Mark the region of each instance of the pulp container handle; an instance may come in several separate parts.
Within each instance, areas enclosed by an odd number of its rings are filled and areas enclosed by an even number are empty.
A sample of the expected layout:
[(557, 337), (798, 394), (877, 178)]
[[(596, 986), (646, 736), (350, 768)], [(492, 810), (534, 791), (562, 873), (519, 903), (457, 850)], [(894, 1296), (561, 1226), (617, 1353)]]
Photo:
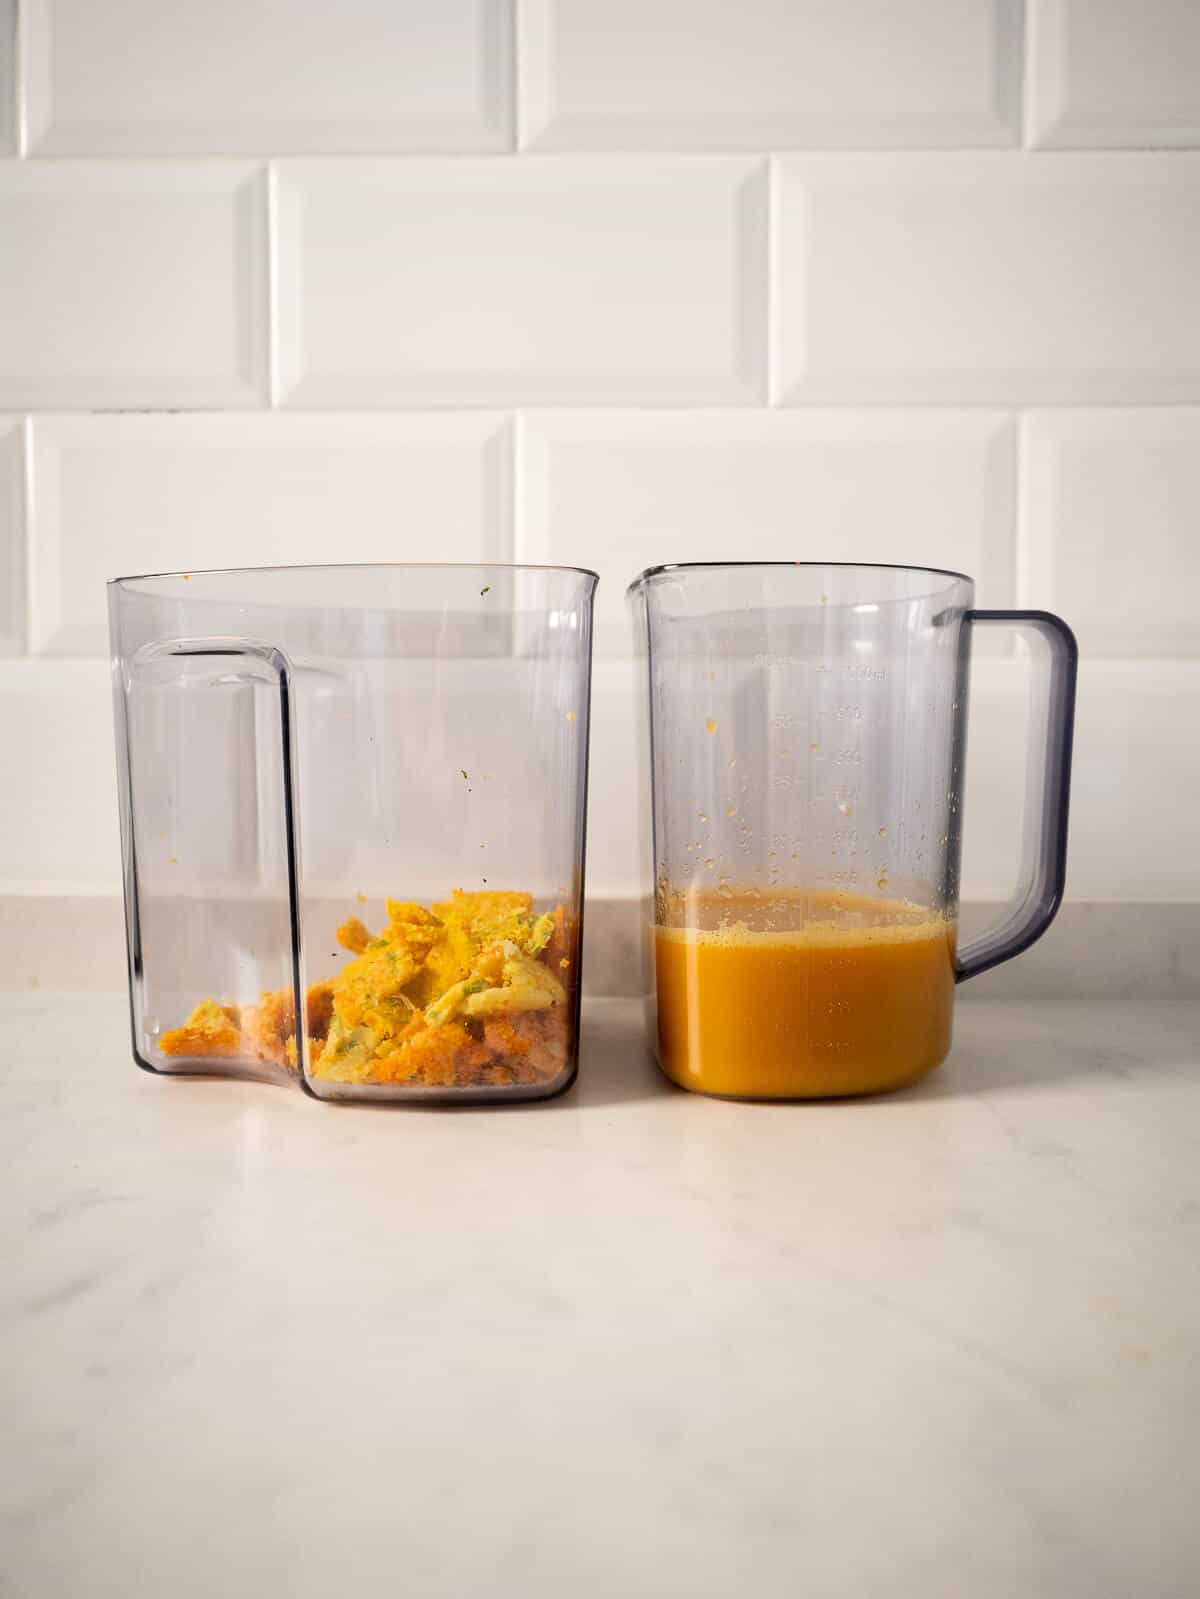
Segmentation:
[(148, 1071), (158, 1070), (140, 1051), (137, 1021), (137, 998), (141, 989), (143, 965), (134, 804), (127, 696), (138, 670), (163, 660), (180, 657), (241, 658), (260, 663), (277, 685), (283, 783), (282, 803), (288, 891), (293, 997), (296, 1019), (297, 1079), (309, 1094), (304, 970), (300, 907), (300, 867), (297, 789), (297, 763), (292, 664), (285, 652), (269, 642), (230, 636), (163, 639), (141, 647), (126, 665), (114, 657), (113, 678), (118, 777), (122, 800), (124, 883), (133, 1054), (138, 1064)]

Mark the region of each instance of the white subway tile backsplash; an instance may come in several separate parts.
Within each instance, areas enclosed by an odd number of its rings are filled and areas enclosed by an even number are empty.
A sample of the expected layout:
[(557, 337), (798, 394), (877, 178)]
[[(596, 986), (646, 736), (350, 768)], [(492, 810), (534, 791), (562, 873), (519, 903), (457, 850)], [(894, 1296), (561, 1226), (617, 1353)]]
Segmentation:
[(13, 153), (17, 150), (16, 43), (16, 29), (17, 25), (16, 0), (0, 0), (0, 157)]
[(1015, 435), (1011, 419), (996, 413), (871, 411), (539, 414), (522, 418), (517, 546), (519, 560), (591, 565), (602, 574), (597, 597), (597, 643), (605, 651), (627, 650), (630, 637), (623, 596), (626, 585), (645, 566), (676, 561), (733, 560), (837, 560), (932, 565), (966, 571), (976, 578), (982, 605), (1012, 604), (1015, 514)]
[(1023, 654), (1001, 662), (981, 657), (978, 646), (995, 629), (977, 629), (972, 645), (966, 763), (963, 775), (961, 897), (967, 901), (1009, 901), (1020, 879), (1023, 848), (1023, 812), (1026, 795), (1025, 765), (1028, 753), (1031, 662)]
[[(1068, 857), (1068, 897), (1075, 900), (1195, 901), (1200, 898), (1200, 855), (1189, 845), (1194, 831), (1195, 797), (1200, 788), (1200, 662), (1083, 660), (1079, 676)], [(1026, 674), (1020, 662), (983, 661), (973, 670), (964, 813), (963, 899), (1007, 899), (1015, 884), (1019, 845), (1015, 837), (1022, 813)]]
[[(1068, 876), (1068, 897), (1077, 900), (1200, 900), (1200, 861), (1188, 847), (1200, 777), (1200, 748), (1193, 734), (1200, 721), (1200, 663), (1196, 662), (1087, 661), (1081, 670)], [(37, 781), (0, 784), (0, 892), (118, 890), (119, 870), (109, 672), (104, 661), (0, 661), (0, 743), (24, 751), (22, 771), (37, 772)], [(964, 840), (963, 893), (965, 899), (1004, 899), (1012, 890), (1024, 782), (1020, 764), (1026, 677), (1018, 662), (979, 661), (973, 673)], [(638, 893), (639, 799), (634, 782), (634, 674), (628, 662), (598, 662), (594, 685), (589, 890), (595, 897)]]
[(1023, 420), (1021, 505), (1022, 595), (1024, 602), (1061, 610), (1075, 628), (1084, 651), (1147, 656), (1200, 655), (1200, 408), (1137, 410), (1039, 412)]
[[(1200, 900), (1200, 856), (1195, 849), (1196, 797), (1200, 792), (1200, 662), (1126, 663), (1088, 662), (1081, 673), (1084, 707), (1081, 713), (1078, 744), (1085, 782), (1076, 831), (1081, 867), (1073, 888), (1077, 897)], [(1102, 795), (1107, 784), (1112, 804)]]
[(1030, 36), (1029, 123), (1032, 143), (1045, 147), (1183, 147), (1200, 145), (1200, 9), (1195, 0), (1031, 0), (1029, 23)]
[(636, 693), (641, 692), (632, 661), (598, 660), (593, 671), (589, 755), (589, 810), (587, 888), (592, 899), (638, 895), (644, 890), (639, 878), (643, 798), (638, 789), (638, 730)]
[(654, 0), (522, 0), (520, 35), (522, 141), (535, 148), (663, 148), (898, 147), (1019, 144), (1022, 7), (1018, 0), (930, 0), (901, 6), (889, 0), (740, 0)]
[[(858, 560), (946, 566), (973, 574), (981, 606), (1045, 606), (1065, 616), (1082, 643), (1069, 891), (1073, 899), (1200, 900), (1200, 869), (1188, 848), (1200, 772), (1200, 626), (1190, 601), (1200, 576), (1200, 10), (1195, 0), (512, 0), (207, 0), (0, 0), (0, 748), (21, 750), (16, 780), (0, 785), (0, 893), (116, 891), (119, 878), (108, 668), (108, 653), (104, 581), (121, 572), (254, 564), (427, 560), (560, 562), (599, 568), (588, 887), (594, 897), (637, 893), (640, 816), (626, 583), (645, 566), (675, 560)], [(1028, 667), (995, 632), (977, 641), (967, 784), (964, 898), (1006, 899), (1019, 870)]]
[(12, 407), (215, 407), (263, 404), (267, 395), (265, 188), (263, 173), (244, 163), (132, 164), (0, 163), (0, 235), (20, 244), (0, 254), (0, 404)]
[(0, 660), (0, 749), (20, 752), (20, 760), (9, 764), (0, 791), (0, 893), (120, 891), (120, 866), (110, 670), (107, 661), (57, 662)]
[(25, 560), (24, 467), (23, 429), (20, 418), (0, 416), (0, 657), (21, 652), (24, 647), (26, 619)]
[(386, 561), (511, 559), (511, 423), (482, 414), (417, 416), (153, 416), (40, 418), (35, 423), (31, 649), (56, 654), (103, 653), (108, 649), (104, 583), (114, 576), (140, 572), (229, 566)]
[(23, 33), (28, 147), (36, 154), (126, 154), (338, 152), (507, 148), (511, 139), (511, 0), (410, 0), (390, 5), (371, 0), (262, 0), (204, 0), (26, 0)]
[(1183, 401), (1200, 397), (1200, 155), (995, 155), (786, 157), (777, 164), (775, 271), (777, 398), (786, 403), (839, 401), (1123, 403)]
[(762, 164), (734, 157), (529, 159), (282, 164), (278, 175), (279, 363), (283, 403), (306, 405), (745, 402), (761, 398), (764, 385), (766, 185)]
[[(1192, 832), (1195, 797), (1200, 788), (1200, 662), (1086, 661), (1080, 673), (1068, 862), (1068, 897), (1075, 900), (1188, 901), (1200, 900), (1200, 858), (1184, 844)], [(1027, 661), (983, 659), (973, 663), (964, 806), (962, 894), (966, 901), (1008, 901), (1020, 878), (1031, 671)], [(597, 898), (639, 894), (640, 796), (636, 791), (634, 695), (640, 691), (631, 663), (600, 660), (594, 678), (592, 754), (590, 765), (589, 892)]]

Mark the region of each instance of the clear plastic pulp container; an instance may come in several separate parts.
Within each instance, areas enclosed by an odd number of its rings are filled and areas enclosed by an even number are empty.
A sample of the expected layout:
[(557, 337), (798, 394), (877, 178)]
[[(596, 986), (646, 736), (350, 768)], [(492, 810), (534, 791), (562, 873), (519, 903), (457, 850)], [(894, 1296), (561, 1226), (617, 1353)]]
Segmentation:
[(153, 1071), (258, 1074), (299, 1083), (318, 1098), (441, 1101), (528, 1099), (556, 1094), (571, 1083), (577, 1067), (593, 572), (553, 567), (398, 565), (238, 570), (121, 578), (109, 586), (134, 1057)]

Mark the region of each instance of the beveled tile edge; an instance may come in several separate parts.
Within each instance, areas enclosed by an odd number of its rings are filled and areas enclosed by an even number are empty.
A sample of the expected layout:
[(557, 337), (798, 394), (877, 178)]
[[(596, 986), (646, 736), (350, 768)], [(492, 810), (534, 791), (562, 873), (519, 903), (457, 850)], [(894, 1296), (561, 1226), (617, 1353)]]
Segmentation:
[[(651, 162), (697, 167), (705, 163), (723, 166), (739, 177), (731, 190), (736, 268), (736, 349), (728, 372), (697, 377), (668, 374), (571, 378), (514, 372), (473, 374), (459, 372), (374, 374), (308, 371), (306, 359), (304, 285), (305, 187), (334, 174), (353, 185), (369, 184), (389, 169), (401, 173), (441, 156), (416, 154), (409, 158), (379, 155), (348, 164), (337, 159), (287, 157), (271, 162), (272, 404), (286, 410), (518, 410), (759, 409), (768, 403), (768, 365), (771, 340), (768, 259), (770, 224), (770, 161), (762, 152), (653, 154)], [(562, 172), (559, 156), (511, 154), (499, 162), (527, 171)], [(589, 151), (577, 154), (581, 170), (617, 161), (641, 167), (642, 153)], [(447, 170), (465, 161), (492, 157), (446, 159)]]
[[(475, 126), (422, 131), (418, 124), (341, 123), (334, 127), (303, 122), (258, 124), (226, 120), (145, 124), (109, 120), (92, 123), (55, 122), (50, 74), (50, 27), (46, 0), (0, 0), (0, 32), (12, 11), (14, 78), (22, 85), (23, 111), (14, 113), (15, 128), (11, 151), (6, 145), (0, 120), (0, 155), (17, 152), (35, 157), (92, 159), (289, 157), (490, 154), (513, 150), (515, 143), (515, 0), (479, 0), (481, 56), (484, 64)], [(0, 82), (0, 114), (4, 105), (4, 85)]]
[(19, 29), (16, 0), (0, 0), (0, 157), (13, 156), (18, 153), (20, 145), (19, 79), (18, 67)]
[(518, 419), (514, 414), (500, 414), (497, 419), (494, 431), (480, 443), (480, 522), (482, 547), (481, 558), (486, 561), (507, 564), (517, 561), (516, 547)]
[(271, 404), (271, 304), (272, 300), (270, 227), (271, 175), (265, 164), (252, 173), (234, 192), (234, 223), (237, 240), (234, 258), (236, 336), (238, 357), (235, 370), (243, 379), (243, 392), (230, 403), (265, 407)]
[[(1016, 535), (1016, 604), (1025, 606), (1050, 596), (1053, 605), (1056, 556), (1054, 536), (1057, 520), (1058, 447), (1078, 437), (1097, 446), (1106, 436), (1124, 444), (1144, 440), (1152, 446), (1177, 429), (1189, 446), (1193, 441), (1191, 433), (1200, 426), (1200, 407), (1193, 405), (1166, 406), (1060, 407), (1029, 407), (1019, 414), (1019, 460)], [(1107, 625), (1094, 620), (1072, 622), (1083, 655), (1096, 659), (1127, 659), (1169, 661), (1200, 656), (1200, 624), (1194, 620), (1166, 628), (1159, 620), (1129, 623), (1119, 611)]]
[[(198, 193), (208, 187), (228, 194), (233, 250), (230, 270), (234, 307), (229, 371), (216, 376), (188, 376), (124, 374), (54, 376), (0, 375), (0, 410), (53, 412), (266, 410), (270, 404), (271, 287), (268, 248), (268, 176), (266, 164), (249, 160), (209, 160), (175, 163), (175, 170), (199, 180)], [(129, 162), (74, 160), (60, 162), (0, 161), (0, 177), (9, 174), (17, 184), (45, 183), (49, 193), (62, 188), (70, 177), (83, 171), (116, 188), (141, 182), (147, 174), (172, 170), (168, 163), (149, 160)]]
[(27, 648), (32, 655), (49, 653), (63, 628), (61, 608), (50, 609), (48, 604), (55, 592), (55, 585), (51, 579), (53, 568), (61, 560), (59, 456), (60, 452), (54, 424), (58, 419), (33, 417), (28, 424), (28, 467), (31, 490), (28, 507), (27, 572)]
[(1030, 0), (1026, 32), (1026, 53), (1024, 77), (1026, 148), (1042, 151), (1122, 151), (1183, 150), (1200, 148), (1200, 118), (1172, 123), (1154, 123), (1146, 120), (1092, 124), (1072, 111), (1068, 103), (1068, 22), (1062, 5), (1055, 0)]
[[(898, 409), (1099, 410), (1177, 408), (1200, 405), (1200, 364), (1148, 373), (1138, 370), (1074, 371), (1059, 367), (963, 372), (917, 366), (867, 373), (843, 370), (809, 370), (806, 330), (815, 311), (807, 299), (805, 251), (812, 189), (829, 176), (860, 179), (862, 188), (881, 185), (915, 172), (926, 178), (978, 171), (1020, 173), (1025, 184), (1046, 183), (1065, 173), (1105, 172), (1114, 182), (1139, 172), (1177, 181), (1200, 172), (1200, 150), (1189, 148), (1062, 149), (1047, 153), (1025, 148), (990, 150), (959, 148), (953, 150), (781, 151), (771, 154), (771, 214), (768, 301), (771, 309), (770, 404), (776, 408), (862, 408), (875, 405)], [(803, 287), (788, 291), (789, 275)]]
[(701, 119), (629, 117), (554, 110), (553, 67), (549, 46), (553, 27), (552, 0), (519, 0), (521, 11), (516, 51), (517, 99), (515, 114), (518, 150), (539, 153), (698, 153), (841, 151), (929, 151), (1015, 149), (1021, 146), (1026, 21), (1024, 0), (991, 0), (994, 19), (992, 101), (987, 112), (974, 117), (948, 113), (932, 130), (927, 119), (898, 117), (877, 119), (851, 114), (839, 122), (834, 116), (751, 114), (713, 129)]
[(28, 632), (27, 589), (30, 560), (30, 520), (28, 512), (29, 451), (28, 446), (28, 424), (20, 414), (0, 413), (0, 657), (22, 656), (25, 652)]
[[(378, 429), (419, 430), (424, 424), (461, 434), (461, 443), (475, 447), (479, 462), (481, 560), (506, 564), (514, 560), (514, 417), (509, 413), (485, 411), (357, 413), (343, 412), (216, 411), (143, 414), (71, 411), (46, 413), (25, 420), (27, 472), (37, 494), (28, 501), (25, 557), (27, 565), (26, 646), (29, 653), (47, 659), (98, 658), (107, 654), (107, 636), (69, 622), (52, 602), (56, 591), (54, 568), (61, 559), (60, 496), (60, 456), (74, 444), (106, 446), (115, 451), (125, 445), (187, 442), (190, 431), (200, 445), (216, 431), (236, 439), (229, 431), (249, 427), (264, 438), (277, 429), (282, 441), (291, 432), (302, 435), (326, 425), (339, 432), (362, 428), (370, 429), (381, 444), (389, 442)], [(4, 447), (5, 413), (0, 413), (0, 455)], [(0, 658), (7, 653), (0, 632)]]

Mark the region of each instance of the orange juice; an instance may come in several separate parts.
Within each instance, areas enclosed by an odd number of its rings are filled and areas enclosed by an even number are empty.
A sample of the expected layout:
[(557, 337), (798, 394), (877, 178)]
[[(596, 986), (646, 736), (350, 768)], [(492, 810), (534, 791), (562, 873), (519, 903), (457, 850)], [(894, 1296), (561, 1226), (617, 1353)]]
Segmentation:
[(690, 925), (655, 927), (659, 1064), (678, 1085), (718, 1096), (776, 1098), (824, 1097), (875, 1092), (909, 1083), (935, 1068), (947, 1055), (951, 1041), (955, 924), (943, 914), (904, 902), (826, 893), (783, 893), (688, 897), (678, 911)]

